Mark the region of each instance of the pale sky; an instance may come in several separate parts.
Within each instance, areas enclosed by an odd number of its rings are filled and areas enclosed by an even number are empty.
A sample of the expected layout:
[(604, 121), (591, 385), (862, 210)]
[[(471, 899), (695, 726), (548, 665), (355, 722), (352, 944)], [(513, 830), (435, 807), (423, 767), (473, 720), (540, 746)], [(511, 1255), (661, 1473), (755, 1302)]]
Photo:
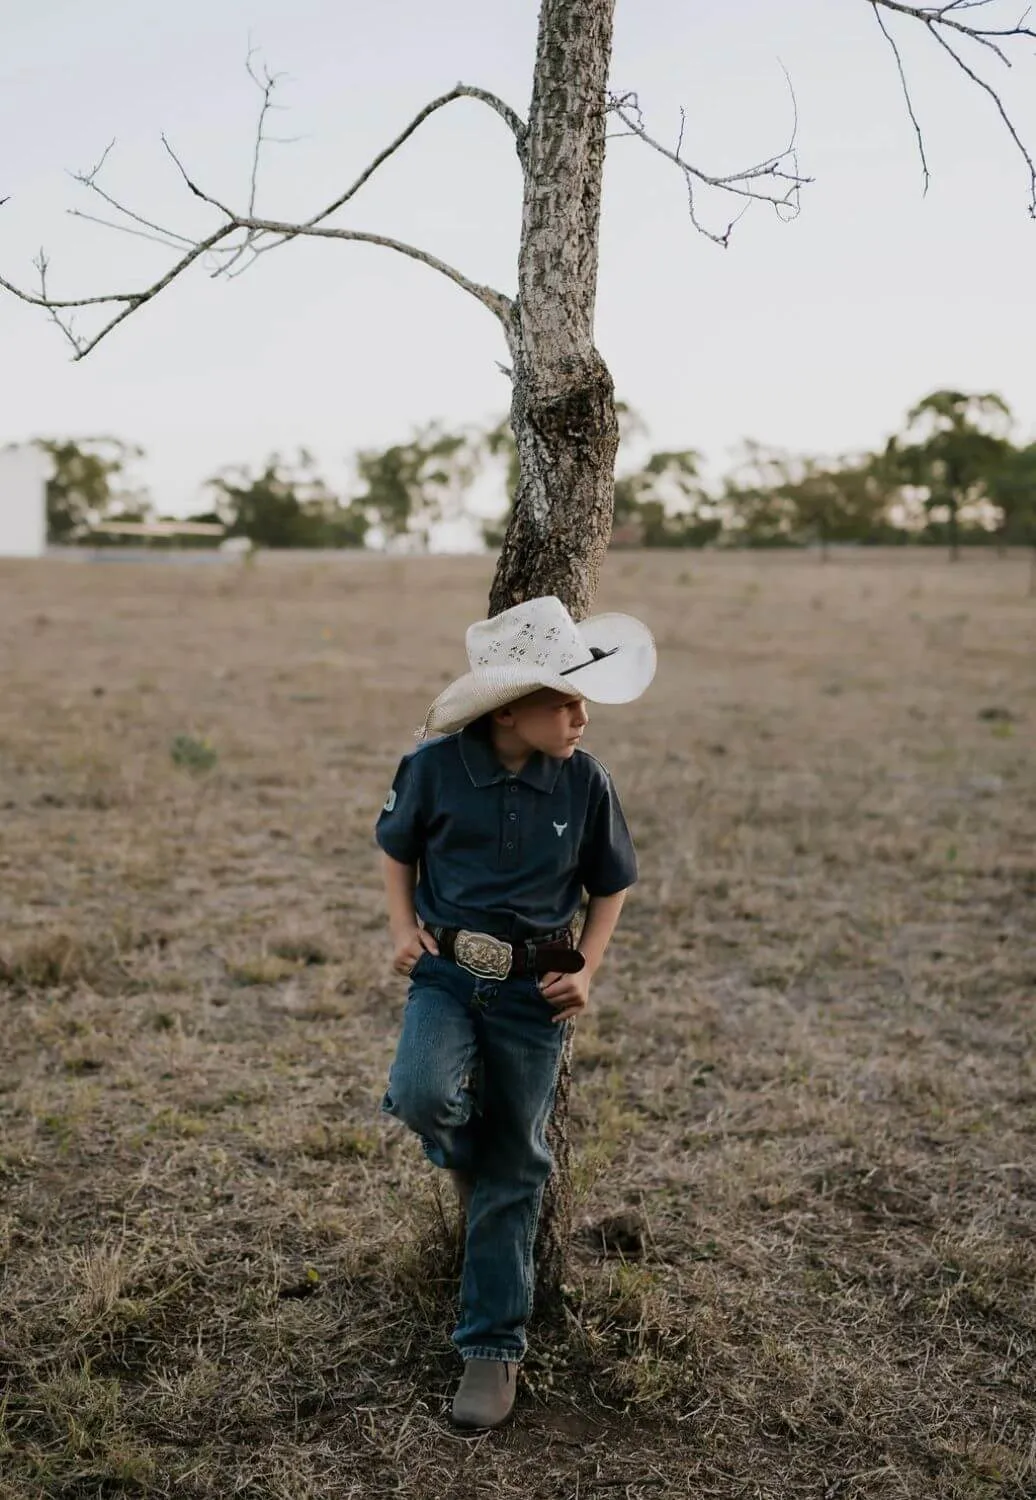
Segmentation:
[[(1027, 170), (983, 97), (912, 24), (898, 26), (934, 177), (927, 199), (894, 64), (864, 0), (618, 0), (612, 87), (638, 90), (649, 129), (675, 143), (680, 105), (688, 111), (685, 153), (710, 172), (737, 170), (783, 146), (792, 118), (782, 63), (798, 95), (800, 168), (815, 179), (793, 224), (755, 207), (723, 252), (692, 229), (677, 171), (632, 139), (610, 142), (606, 175), (597, 337), (621, 395), (648, 421), (650, 448), (699, 447), (717, 472), (745, 436), (802, 452), (833, 453), (880, 444), (914, 402), (938, 386), (1000, 391), (1016, 411), (1019, 437), (1036, 438), (1036, 226), (1027, 215)], [(530, 97), (536, 0), (177, 0), (0, 0), (0, 217), (0, 273), (29, 284), (33, 253), (47, 246), (54, 295), (90, 295), (148, 283), (170, 263), (170, 251), (67, 217), (67, 208), (104, 211), (66, 172), (86, 169), (117, 138), (102, 184), (149, 218), (202, 235), (214, 220), (191, 201), (159, 143), (164, 130), (201, 185), (236, 205), (245, 205), (257, 98), (243, 68), (250, 39), (285, 79), (275, 131), (298, 140), (269, 148), (257, 208), (271, 217), (305, 217), (330, 200), (427, 101), (460, 80), (496, 91), (524, 115)], [(473, 300), (431, 270), (375, 247), (307, 242), (272, 253), (236, 282), (214, 282), (196, 269), (78, 364), (46, 317), (0, 294), (0, 441), (113, 433), (148, 450), (139, 473), (164, 511), (201, 509), (201, 481), (222, 467), (308, 446), (333, 486), (346, 484), (350, 452), (405, 439), (417, 424), (487, 422), (506, 411), (509, 387), (494, 363), (506, 355), (494, 319)], [(513, 292), (521, 187), (510, 135), (485, 106), (462, 100), (435, 116), (335, 222), (412, 241), (506, 292)], [(1018, 120), (1036, 145), (1036, 47), (1003, 80)], [(717, 228), (730, 210), (703, 204)]]

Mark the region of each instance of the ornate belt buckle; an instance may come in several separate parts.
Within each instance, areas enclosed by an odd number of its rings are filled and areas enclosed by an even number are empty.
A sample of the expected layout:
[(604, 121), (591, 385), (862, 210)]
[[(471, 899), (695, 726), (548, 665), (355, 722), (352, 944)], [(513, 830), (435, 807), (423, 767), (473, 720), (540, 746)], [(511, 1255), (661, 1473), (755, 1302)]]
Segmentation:
[(456, 936), (454, 947), (454, 959), (461, 966), (478, 977), (500, 980), (505, 980), (510, 973), (513, 959), (510, 944), (486, 934), (462, 930)]

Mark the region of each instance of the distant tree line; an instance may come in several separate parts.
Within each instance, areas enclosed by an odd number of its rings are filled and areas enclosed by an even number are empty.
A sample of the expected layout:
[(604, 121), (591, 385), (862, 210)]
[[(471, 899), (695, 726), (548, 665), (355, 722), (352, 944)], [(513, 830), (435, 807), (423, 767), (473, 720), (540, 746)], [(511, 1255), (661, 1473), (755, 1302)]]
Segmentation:
[[(716, 484), (703, 480), (701, 454), (694, 449), (655, 452), (616, 479), (614, 545), (652, 547), (819, 547), (824, 556), (832, 545), (944, 544), (955, 558), (963, 545), (1036, 545), (1036, 443), (1017, 445), (1012, 439), (1013, 415), (999, 395), (939, 390), (922, 399), (907, 415), (903, 430), (877, 452), (816, 459), (746, 442), (729, 472)], [(508, 516), (487, 520), (472, 509), (472, 490), (479, 480), (512, 496), (517, 484), (517, 456), (509, 427), (503, 420), (490, 428), (449, 432), (437, 423), (421, 428), (407, 442), (355, 454), (352, 494), (335, 494), (304, 450), (292, 459), (273, 454), (260, 469), (227, 468), (206, 482), (212, 505), (189, 520), (223, 525), (226, 537), (244, 537), (265, 548), (428, 547), (431, 530), (440, 522), (470, 518), (490, 548), (500, 544)], [(53, 462), (47, 493), (49, 537), (56, 544), (96, 543), (106, 524), (161, 520), (148, 493), (129, 478), (143, 451), (112, 438), (38, 440)], [(620, 404), (620, 422), (626, 442), (645, 431), (635, 414)], [(210, 537), (175, 538), (175, 545), (213, 545)], [(112, 542), (137, 540), (115, 535)]]

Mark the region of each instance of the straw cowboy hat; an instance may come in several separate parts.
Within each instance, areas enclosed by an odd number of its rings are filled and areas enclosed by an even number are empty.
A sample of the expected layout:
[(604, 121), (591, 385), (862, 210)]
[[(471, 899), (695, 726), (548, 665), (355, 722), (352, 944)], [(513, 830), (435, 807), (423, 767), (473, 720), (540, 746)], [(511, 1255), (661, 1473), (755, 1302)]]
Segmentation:
[(477, 718), (541, 688), (579, 694), (597, 703), (626, 703), (641, 696), (652, 680), (656, 667), (655, 644), (650, 630), (634, 617), (619, 613), (604, 613), (576, 623), (558, 597), (548, 596), (525, 601), (491, 618), (470, 625), (465, 641), (470, 671), (450, 683), (431, 705), (419, 738), (431, 733), (448, 734), (460, 729)]

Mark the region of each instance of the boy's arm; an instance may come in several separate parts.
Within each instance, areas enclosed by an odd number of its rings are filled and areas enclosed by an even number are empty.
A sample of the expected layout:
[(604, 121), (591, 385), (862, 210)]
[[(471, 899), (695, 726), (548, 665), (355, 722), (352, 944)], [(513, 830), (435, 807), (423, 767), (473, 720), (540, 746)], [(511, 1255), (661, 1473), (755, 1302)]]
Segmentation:
[(629, 888), (637, 879), (636, 856), (621, 807), (610, 778), (605, 774), (588, 820), (580, 851), (580, 878), (589, 898), (587, 914), (577, 947), (587, 960), (584, 969), (577, 974), (550, 974), (540, 983), (541, 993), (555, 1008), (554, 1022), (563, 1022), (579, 1014), (588, 1005), (591, 980), (601, 963), (616, 926)]
[(393, 967), (399, 972), (407, 974), (423, 950), (433, 954), (438, 954), (438, 947), (431, 933), (419, 925), (414, 906), (414, 896), (417, 874), (416, 866), (399, 862), (383, 851), (381, 855), (382, 873), (389, 913), (389, 924), (394, 948)]
[(618, 920), (626, 895), (626, 889), (613, 894), (590, 897), (586, 918), (577, 948), (586, 958), (586, 966), (578, 973), (550, 973), (540, 983), (541, 994), (555, 1008), (554, 1023), (560, 1023), (578, 1016), (588, 1005), (591, 980), (599, 967)]
[(625, 889), (611, 895), (590, 897), (587, 913), (577, 948), (586, 957), (586, 972), (590, 978), (599, 968), (618, 921), (627, 893)]
[(412, 754), (402, 759), (375, 827), (375, 838), (381, 850), (381, 872), (386, 895), (393, 948), (393, 966), (398, 973), (408, 974), (423, 951), (437, 955), (438, 948), (432, 934), (419, 925), (414, 900), (418, 869), (425, 843), (420, 756)]

